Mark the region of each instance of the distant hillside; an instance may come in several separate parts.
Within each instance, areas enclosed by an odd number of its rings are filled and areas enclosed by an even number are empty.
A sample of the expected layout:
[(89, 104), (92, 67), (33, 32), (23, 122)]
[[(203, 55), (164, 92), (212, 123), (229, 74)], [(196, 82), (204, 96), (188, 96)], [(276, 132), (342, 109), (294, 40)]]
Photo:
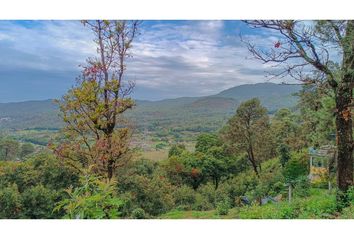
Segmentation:
[(301, 89), (301, 85), (283, 85), (271, 83), (260, 83), (258, 84), (250, 84), (234, 87), (221, 92), (215, 95), (195, 98), (181, 98), (165, 100), (155, 102), (143, 101), (138, 101), (135, 109), (127, 115), (136, 122), (139, 127), (143, 129), (162, 128), (168, 128), (176, 132), (181, 131), (213, 131), (219, 128), (234, 114), (237, 107), (240, 103), (254, 97), (258, 97), (271, 114), (281, 108), (293, 108), (299, 99), (293, 95)]
[(62, 124), (58, 115), (59, 114), (57, 105), (51, 100), (44, 100), (40, 101), (31, 101), (12, 103), (0, 103), (0, 128), (26, 129), (27, 128), (43, 128), (47, 129), (56, 128), (61, 128)]
[(248, 99), (256, 97), (259, 98), (264, 106), (267, 107), (270, 112), (273, 112), (280, 108), (285, 107), (294, 106), (298, 99), (292, 95), (301, 90), (301, 85), (288, 85), (284, 84), (264, 83), (260, 83), (256, 84), (248, 84), (235, 87), (225, 90), (215, 96), (222, 97), (232, 98), (240, 102), (244, 101)]
[[(231, 88), (212, 96), (200, 97), (187, 97), (157, 101), (136, 101), (136, 107), (125, 115), (132, 120), (138, 129), (154, 131), (168, 129), (175, 132), (188, 131), (211, 131), (220, 128), (235, 111), (237, 107), (241, 102), (254, 97), (258, 97), (271, 114), (280, 108), (287, 107), (291, 108), (295, 106), (298, 98), (292, 95), (301, 89), (301, 85), (282, 85), (271, 83), (260, 83), (243, 85)], [(62, 127), (62, 123), (58, 115), (58, 107), (49, 99), (44, 101), (33, 101), (14, 103), (0, 103), (0, 128), (5, 129), (29, 129), (36, 128), (49, 129)]]

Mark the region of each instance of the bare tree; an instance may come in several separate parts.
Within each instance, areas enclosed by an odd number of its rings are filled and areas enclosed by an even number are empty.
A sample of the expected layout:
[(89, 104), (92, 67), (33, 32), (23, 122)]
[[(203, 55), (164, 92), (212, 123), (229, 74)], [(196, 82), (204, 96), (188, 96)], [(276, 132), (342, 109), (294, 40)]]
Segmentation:
[(333, 90), (335, 96), (336, 108), (335, 114), (336, 118), (336, 125), (338, 152), (338, 177), (337, 175), (338, 186), (341, 191), (338, 192), (338, 200), (342, 202), (347, 202), (347, 197), (346, 193), (349, 187), (353, 185), (353, 152), (352, 119), (351, 112), (353, 108), (354, 64), (354, 21), (336, 21), (328, 20), (307, 22), (290, 20), (259, 20), (255, 21), (244, 21), (250, 26), (256, 28), (260, 28), (272, 30), (278, 34), (280, 38), (272, 48), (256, 47), (253, 43), (247, 42), (248, 49), (252, 53), (254, 57), (260, 60), (264, 63), (274, 63), (278, 71), (274, 71), (274, 76), (278, 77), (291, 76), (307, 84), (315, 84), (319, 86), (325, 86)]

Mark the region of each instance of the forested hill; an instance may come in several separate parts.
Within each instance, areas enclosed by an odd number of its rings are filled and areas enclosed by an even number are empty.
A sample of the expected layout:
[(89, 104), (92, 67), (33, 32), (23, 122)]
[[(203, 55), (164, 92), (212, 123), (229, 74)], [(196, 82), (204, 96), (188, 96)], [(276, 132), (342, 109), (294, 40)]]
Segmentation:
[[(234, 87), (221, 92), (215, 95), (202, 97), (187, 97), (154, 101), (143, 101), (137, 100), (135, 109), (129, 112), (127, 116), (134, 121), (136, 127), (140, 129), (147, 129), (152, 131), (156, 128), (162, 128), (173, 129), (176, 131), (205, 131), (214, 130), (220, 127), (230, 116), (235, 110), (239, 103), (243, 101), (254, 97), (258, 97), (271, 114), (278, 109), (284, 107), (295, 107), (298, 98), (292, 95), (300, 90), (302, 86), (296, 85), (282, 85), (271, 83), (260, 83), (258, 84), (250, 84)], [(31, 101), (15, 103), (0, 103), (0, 128), (5, 129), (13, 128), (11, 129), (56, 128), (60, 128), (62, 124), (58, 114), (58, 108), (51, 99), (43, 101)]]

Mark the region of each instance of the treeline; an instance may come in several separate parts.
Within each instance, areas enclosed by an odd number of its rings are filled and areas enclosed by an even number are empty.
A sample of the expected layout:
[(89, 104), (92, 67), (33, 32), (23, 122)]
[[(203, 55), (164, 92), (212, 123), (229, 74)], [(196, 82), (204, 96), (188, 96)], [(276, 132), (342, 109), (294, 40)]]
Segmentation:
[(35, 152), (35, 148), (32, 144), (28, 143), (21, 143), (9, 137), (5, 137), (1, 138), (0, 136), (0, 161), (12, 161), (19, 160), (19, 161), (23, 159), (27, 156)]

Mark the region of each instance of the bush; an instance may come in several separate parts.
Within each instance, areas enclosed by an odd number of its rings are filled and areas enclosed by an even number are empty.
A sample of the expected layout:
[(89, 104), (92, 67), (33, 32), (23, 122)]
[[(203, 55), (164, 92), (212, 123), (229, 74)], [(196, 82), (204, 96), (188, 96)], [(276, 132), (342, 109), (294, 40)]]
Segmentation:
[(283, 172), (285, 179), (287, 183), (290, 183), (302, 176), (307, 176), (308, 174), (308, 160), (307, 162), (308, 157), (306, 154), (302, 153), (294, 153), (291, 158), (285, 165)]
[(195, 191), (191, 188), (185, 185), (181, 185), (183, 186), (177, 188), (173, 195), (175, 200), (175, 206), (182, 210), (191, 210), (196, 201), (196, 195)]
[[(65, 165), (52, 154), (49, 154), (44, 152), (35, 155), (28, 159), (29, 160), (26, 162), (28, 170), (33, 174), (27, 178), (32, 178), (32, 176), (37, 176), (39, 183), (43, 184), (46, 188), (58, 190), (67, 188), (70, 186), (77, 186), (79, 181), (79, 174), (77, 170), (72, 167)], [(38, 185), (38, 182), (34, 183)]]
[(298, 198), (294, 199), (291, 203), (286, 202), (282, 202), (275, 204), (269, 204), (261, 206), (257, 205), (246, 207), (239, 208), (238, 216), (242, 219), (291, 219), (298, 218), (303, 219), (332, 218), (336, 213), (336, 206), (335, 195), (328, 194), (323, 190), (311, 190), (309, 198)]
[(147, 177), (152, 177), (157, 167), (157, 162), (152, 161), (147, 159), (141, 159), (139, 160), (134, 162), (132, 168), (134, 169), (134, 173), (138, 175), (149, 176)]
[(14, 219), (19, 218), (20, 214), (21, 207), (20, 194), (18, 191), (16, 183), (11, 186), (9, 186), (0, 190), (0, 218), (3, 219)]
[(168, 157), (176, 156), (180, 156), (186, 149), (185, 145), (181, 144), (175, 144), (173, 145), (172, 145), (168, 153)]
[[(236, 176), (232, 178), (226, 180), (221, 183), (219, 187), (216, 191), (216, 197), (215, 201), (217, 202), (225, 200), (229, 201), (231, 207), (237, 206), (241, 206), (240, 199), (241, 196), (245, 196), (246, 195), (256, 188), (256, 187), (259, 183), (258, 179), (254, 173), (249, 171), (249, 172), (239, 174)], [(212, 199), (212, 196), (208, 197)]]
[(27, 189), (40, 184), (49, 189), (54, 189), (57, 191), (67, 188), (71, 185), (76, 186), (78, 182), (78, 171), (65, 165), (51, 154), (43, 152), (29, 157), (26, 162), (6, 162), (0, 164), (0, 181), (0, 185), (7, 186), (15, 183), (21, 193)]
[(216, 200), (216, 191), (214, 185), (211, 183), (209, 182), (199, 187), (197, 191), (204, 200), (206, 202), (214, 208), (217, 206), (215, 206)]
[(198, 193), (196, 193), (195, 198), (195, 202), (193, 206), (193, 210), (202, 211), (207, 211), (213, 209), (214, 209), (214, 203), (210, 203), (202, 194)]
[(334, 213), (336, 212), (337, 208), (335, 196), (331, 196), (316, 196), (304, 201), (301, 205), (301, 212), (298, 217), (298, 218), (303, 219), (326, 218), (331, 218)]
[(345, 208), (343, 208), (340, 216), (341, 219), (354, 219), (354, 204), (351, 204), (349, 207)]
[(230, 207), (230, 204), (228, 200), (224, 200), (219, 202), (218, 201), (216, 209), (218, 214), (221, 215), (227, 215), (229, 211)]
[(66, 214), (64, 217), (74, 219), (74, 218), (85, 219), (107, 219), (118, 218), (120, 214), (120, 210), (124, 202), (119, 198), (115, 194), (114, 187), (111, 183), (107, 183), (102, 181), (97, 177), (93, 175), (86, 175), (80, 178), (80, 186), (75, 188), (71, 188), (67, 189), (68, 198), (65, 199), (59, 202), (54, 210), (56, 212), (64, 210)]
[(137, 208), (133, 210), (132, 213), (132, 218), (137, 219), (145, 219), (145, 213), (144, 209), (140, 208)]
[(350, 204), (354, 204), (354, 186), (353, 186), (348, 190), (347, 195), (348, 193), (348, 200), (352, 203)]
[(22, 159), (28, 155), (33, 153), (34, 151), (35, 153), (35, 149), (33, 145), (34, 144), (29, 143), (25, 143), (21, 145), (21, 149), (20, 154), (21, 159)]
[(56, 218), (57, 216), (53, 213), (54, 201), (56, 196), (55, 192), (46, 188), (42, 184), (37, 186), (26, 189), (21, 195), (22, 210), (21, 214), (22, 218), (31, 219), (41, 219)]
[(119, 189), (123, 185), (123, 189), (130, 189), (125, 192), (125, 198), (129, 203), (130, 207), (125, 209), (126, 214), (130, 215), (129, 213), (130, 209), (140, 208), (144, 209), (144, 210), (147, 215), (156, 216), (166, 212), (170, 210), (174, 207), (174, 199), (172, 194), (175, 190), (173, 185), (163, 176), (159, 176), (157, 175), (152, 178), (149, 178), (145, 176), (141, 176), (135, 175), (125, 180), (125, 182), (118, 185)]
[(303, 176), (298, 178), (295, 184), (294, 192), (294, 196), (302, 197), (306, 197), (309, 196), (310, 192), (309, 193), (310, 187), (310, 183), (309, 179), (305, 176)]

